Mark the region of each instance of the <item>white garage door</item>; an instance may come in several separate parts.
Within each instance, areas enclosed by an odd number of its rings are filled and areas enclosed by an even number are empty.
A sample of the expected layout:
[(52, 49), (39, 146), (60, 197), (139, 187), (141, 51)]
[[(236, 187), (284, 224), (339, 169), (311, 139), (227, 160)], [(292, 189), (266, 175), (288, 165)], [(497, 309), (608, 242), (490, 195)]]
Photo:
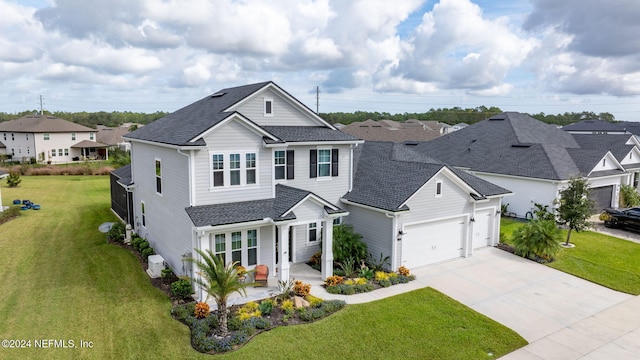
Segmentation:
[(490, 238), (492, 227), (493, 219), (495, 211), (492, 209), (487, 209), (476, 211), (475, 221), (473, 224), (473, 249), (484, 247), (490, 245)]
[(412, 268), (463, 256), (463, 248), (465, 228), (465, 217), (456, 218), (406, 226), (404, 229), (404, 233), (402, 241), (402, 264), (408, 268)]

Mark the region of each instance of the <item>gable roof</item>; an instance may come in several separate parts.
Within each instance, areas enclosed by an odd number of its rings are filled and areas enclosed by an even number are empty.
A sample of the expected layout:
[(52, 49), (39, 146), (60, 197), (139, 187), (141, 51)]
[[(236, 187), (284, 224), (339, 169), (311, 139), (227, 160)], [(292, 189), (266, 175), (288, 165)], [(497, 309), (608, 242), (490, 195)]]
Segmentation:
[(617, 123), (613, 123), (600, 120), (583, 120), (581, 121), (563, 126), (562, 129), (566, 131), (593, 132), (615, 132), (624, 133), (626, 128)]
[(586, 176), (585, 169), (591, 170), (607, 151), (601, 150), (599, 155), (595, 152), (580, 152), (581, 147), (573, 135), (553, 125), (544, 123), (524, 114), (513, 112), (505, 112), (436, 139), (417, 145), (416, 151), (432, 156), (454, 166), (467, 168), (474, 171), (552, 180), (566, 180), (581, 174)]
[(279, 184), (275, 186), (276, 192), (275, 198), (209, 205), (190, 207), (186, 208), (186, 212), (196, 227), (215, 226), (257, 221), (268, 219), (275, 221), (283, 221), (296, 219), (296, 215), (292, 210), (297, 205), (308, 198), (312, 197), (321, 203), (327, 213), (343, 213), (344, 211), (311, 192), (296, 188)]
[(629, 134), (573, 134), (573, 137), (582, 149), (590, 149), (594, 150), (597, 149), (605, 151), (611, 151), (617, 160), (620, 161), (635, 147), (627, 144), (633, 135)]
[(204, 145), (204, 141), (198, 137), (217, 124), (230, 117), (234, 114), (238, 114), (244, 118), (240, 113), (234, 110), (239, 104), (248, 99), (251, 95), (268, 87), (281, 94), (289, 100), (294, 102), (306, 110), (318, 123), (330, 129), (334, 129), (331, 125), (316, 115), (303, 104), (272, 82), (270, 81), (223, 89), (211, 95), (201, 99), (124, 136), (125, 138), (155, 142), (178, 146), (195, 146)]
[(7, 132), (30, 133), (54, 133), (77, 132), (95, 132), (96, 130), (88, 127), (65, 120), (53, 116), (27, 115), (15, 120), (0, 122), (0, 132)]
[(498, 186), (459, 170), (451, 168), (439, 161), (415, 152), (406, 145), (387, 142), (365, 142), (365, 144), (358, 148), (357, 165), (353, 189), (342, 198), (346, 201), (390, 211), (401, 211), (408, 210), (405, 203), (409, 198), (434, 176), (442, 171), (450, 171), (469, 187), (473, 191), (476, 198), (506, 194), (511, 192)]

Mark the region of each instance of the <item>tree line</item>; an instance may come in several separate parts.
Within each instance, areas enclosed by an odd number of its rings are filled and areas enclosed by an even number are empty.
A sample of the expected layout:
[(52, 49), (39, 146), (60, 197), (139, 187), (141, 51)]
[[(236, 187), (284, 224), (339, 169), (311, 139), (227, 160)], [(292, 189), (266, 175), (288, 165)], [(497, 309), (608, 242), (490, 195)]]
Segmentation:
[[(458, 107), (431, 109), (425, 113), (408, 112), (397, 114), (393, 114), (386, 112), (378, 112), (356, 111), (352, 113), (339, 112), (319, 113), (320, 117), (332, 124), (338, 123), (347, 124), (369, 120), (386, 120), (405, 121), (411, 119), (430, 121), (438, 121), (452, 125), (460, 123), (472, 124), (502, 112), (501, 108), (480, 106), (473, 108), (462, 108)], [(44, 114), (53, 116), (89, 127), (94, 128), (98, 125), (116, 127), (126, 123), (135, 123), (144, 125), (165, 116), (170, 113), (158, 111), (154, 113), (124, 112), (52, 112), (45, 111)], [(529, 115), (543, 122), (562, 126), (588, 119), (600, 120), (615, 123), (615, 116), (607, 112), (597, 114), (593, 112), (584, 111), (582, 112), (566, 112), (562, 114), (546, 114), (542, 112)], [(35, 110), (13, 114), (0, 112), (0, 122), (16, 119), (26, 115), (38, 114)]]

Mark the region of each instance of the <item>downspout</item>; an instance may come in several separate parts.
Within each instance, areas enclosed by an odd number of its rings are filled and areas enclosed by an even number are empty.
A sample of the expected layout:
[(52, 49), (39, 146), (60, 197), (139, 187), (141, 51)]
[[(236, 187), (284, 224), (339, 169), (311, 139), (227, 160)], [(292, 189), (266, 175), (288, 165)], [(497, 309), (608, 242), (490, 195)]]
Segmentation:
[(178, 154), (185, 155), (188, 159), (188, 165), (189, 187), (189, 205), (191, 206), (195, 206), (196, 200), (195, 202), (194, 194), (194, 190), (195, 186), (194, 181), (195, 181), (194, 177), (192, 173), (193, 166), (192, 162), (194, 161), (192, 156), (189, 154), (184, 153), (181, 149), (177, 149)]
[(391, 242), (392, 240), (391, 255), (391, 270), (396, 269), (399, 267), (396, 262), (397, 261), (396, 256), (398, 243), (397, 238), (398, 234), (397, 223), (398, 214), (394, 214), (390, 215), (389, 213), (385, 212), (385, 216), (392, 219), (392, 237)]

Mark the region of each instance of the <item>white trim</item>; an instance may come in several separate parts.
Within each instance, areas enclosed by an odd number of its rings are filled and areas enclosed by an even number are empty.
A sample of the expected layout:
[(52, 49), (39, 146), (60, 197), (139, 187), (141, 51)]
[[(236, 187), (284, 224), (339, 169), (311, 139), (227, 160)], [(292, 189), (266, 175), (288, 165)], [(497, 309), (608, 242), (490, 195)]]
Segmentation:
[(249, 119), (239, 113), (235, 112), (230, 115), (188, 141), (190, 142), (194, 142), (200, 139), (208, 136), (231, 121), (238, 121), (239, 123), (260, 136), (265, 137), (265, 136), (275, 141), (279, 141), (279, 139), (272, 134), (263, 129)]
[[(154, 161), (154, 177), (155, 193), (160, 196), (162, 197), (163, 195), (164, 185), (163, 178), (164, 180), (163, 174), (162, 159), (155, 156)], [(157, 171), (156, 166), (159, 162), (160, 172), (160, 176), (157, 175)], [(160, 179), (160, 192), (158, 192), (158, 187), (157, 182), (158, 176)]]
[[(247, 150), (239, 150), (217, 151), (209, 149), (208, 153), (209, 169), (209, 192), (218, 191), (223, 189), (228, 190), (229, 189), (258, 187), (260, 185), (259, 178), (259, 150), (255, 149)], [(213, 155), (223, 155), (223, 167), (222, 171), (223, 175), (223, 186), (214, 186), (213, 165)], [(240, 168), (238, 169), (232, 169), (240, 171), (240, 184), (235, 185), (231, 185), (231, 157), (229, 156), (239, 154)], [(247, 154), (255, 154), (255, 183), (251, 184), (246, 183), (247, 176), (246, 157)]]
[(416, 196), (425, 187), (435, 178), (440, 175), (442, 175), (446, 177), (450, 180), (468, 193), (472, 193), (478, 195), (479, 197), (483, 196), (461, 179), (458, 176), (445, 166), (443, 166), (440, 170), (429, 179), (425, 181), (423, 185), (419, 188), (404, 201), (400, 206), (400, 207), (404, 206)]
[(402, 210), (390, 210), (378, 208), (371, 206), (350, 201), (346, 199), (342, 198), (338, 199), (345, 204), (360, 207), (374, 211), (382, 213), (391, 214), (389, 213), (396, 214), (405, 213), (410, 211), (410, 209)]
[(350, 144), (362, 144), (365, 142), (361, 140), (348, 140), (344, 141), (336, 140), (331, 141), (319, 141), (297, 142), (293, 142), (270, 144), (264, 144), (264, 147), (268, 148), (281, 147), (290, 145), (303, 146), (317, 146), (319, 147), (334, 146)]

